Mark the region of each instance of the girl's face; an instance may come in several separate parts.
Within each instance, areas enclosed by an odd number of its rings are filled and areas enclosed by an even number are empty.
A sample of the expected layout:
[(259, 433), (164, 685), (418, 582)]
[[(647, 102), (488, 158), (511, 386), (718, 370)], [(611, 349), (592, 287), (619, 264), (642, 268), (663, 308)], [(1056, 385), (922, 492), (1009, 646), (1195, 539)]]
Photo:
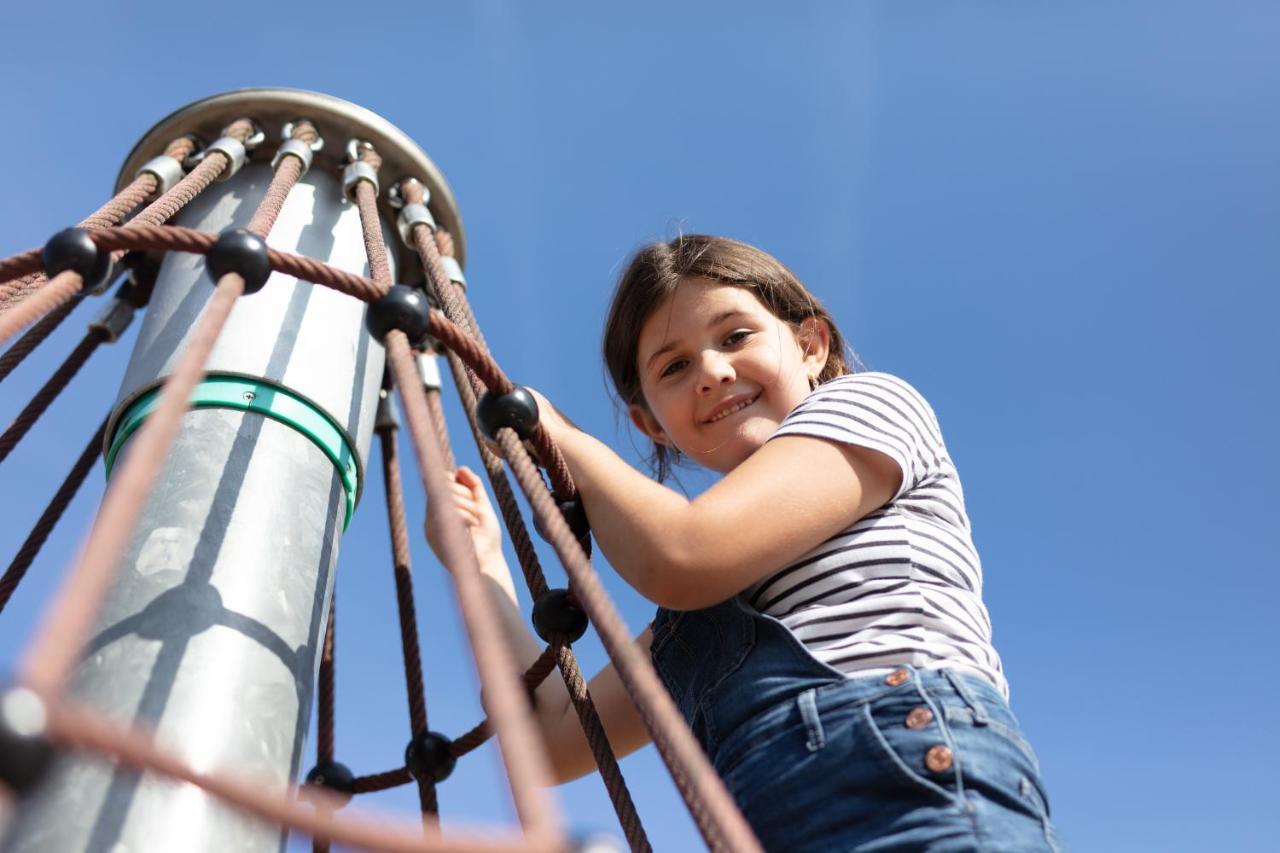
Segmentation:
[(826, 362), (830, 337), (825, 324), (815, 319), (807, 320), (798, 335), (771, 312), (750, 290), (701, 278), (687, 279), (651, 313), (642, 326), (637, 349), (637, 364), (646, 406), (632, 405), (628, 411), (635, 425), (655, 442), (674, 447), (704, 466), (725, 474), (741, 463), (771, 436), (786, 415), (806, 396)]

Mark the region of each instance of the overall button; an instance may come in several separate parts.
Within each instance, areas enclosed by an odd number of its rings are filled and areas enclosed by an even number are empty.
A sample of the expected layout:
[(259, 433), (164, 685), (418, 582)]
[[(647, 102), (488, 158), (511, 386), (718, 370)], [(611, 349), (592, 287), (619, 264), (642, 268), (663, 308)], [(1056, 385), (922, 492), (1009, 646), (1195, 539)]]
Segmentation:
[(928, 769), (935, 773), (943, 773), (951, 769), (953, 762), (952, 752), (946, 745), (936, 745), (928, 750), (925, 757), (925, 763)]
[(932, 721), (934, 716), (932, 711), (928, 707), (920, 706), (911, 710), (907, 716), (905, 722), (906, 727), (910, 729), (920, 729), (929, 725)]
[(885, 679), (885, 683), (894, 687), (898, 686), (907, 681), (910, 676), (909, 671), (904, 669), (898, 669), (889, 674)]

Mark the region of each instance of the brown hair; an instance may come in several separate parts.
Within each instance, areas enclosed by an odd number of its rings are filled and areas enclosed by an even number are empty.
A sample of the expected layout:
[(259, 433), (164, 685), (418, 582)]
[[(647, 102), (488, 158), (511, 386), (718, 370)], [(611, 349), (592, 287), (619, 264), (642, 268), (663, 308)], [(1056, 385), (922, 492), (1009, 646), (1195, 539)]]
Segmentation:
[[(641, 329), (652, 311), (686, 279), (699, 277), (751, 290), (770, 312), (797, 332), (805, 319), (816, 318), (826, 325), (830, 333), (830, 354), (817, 380), (821, 383), (851, 372), (850, 363), (857, 363), (828, 311), (784, 264), (758, 248), (724, 237), (692, 234), (645, 246), (637, 252), (621, 276), (611, 304), (603, 338), (603, 355), (616, 393), (624, 405), (645, 405), (637, 362), (637, 350)], [(654, 443), (650, 461), (658, 481), (665, 480), (673, 464), (680, 460), (679, 450)]]

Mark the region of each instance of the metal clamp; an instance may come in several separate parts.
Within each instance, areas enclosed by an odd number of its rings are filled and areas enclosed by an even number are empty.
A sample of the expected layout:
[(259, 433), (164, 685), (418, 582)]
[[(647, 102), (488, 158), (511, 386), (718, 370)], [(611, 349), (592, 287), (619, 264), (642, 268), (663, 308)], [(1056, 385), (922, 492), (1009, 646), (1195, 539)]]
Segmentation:
[(312, 165), (314, 148), (301, 140), (290, 138), (282, 143), (273, 157), (271, 167), (274, 171), (284, 157), (290, 155), (295, 156), (302, 164), (302, 175), (305, 175)]
[(414, 225), (421, 223), (427, 225), (433, 232), (436, 227), (436, 223), (426, 204), (406, 204), (397, 218), (397, 226), (403, 241), (410, 249), (415, 248), (412, 234)]
[[(299, 119), (294, 121), (286, 122), (283, 127), (281, 136), (283, 141), (287, 141), (293, 138), (293, 132), (296, 124), (305, 119)], [(322, 150), (324, 146), (324, 140), (317, 130), (315, 141), (309, 145), (312, 152), (318, 152)]]
[(453, 282), (459, 285), (461, 288), (466, 289), (466, 280), (461, 267), (457, 260), (453, 256), (447, 255), (440, 255), (440, 262), (449, 278)]
[(434, 353), (420, 352), (416, 358), (418, 373), (425, 390), (440, 390), (442, 386), (438, 357)]
[(431, 196), (429, 189), (416, 178), (406, 178), (393, 184), (389, 189), (387, 195), (388, 204), (394, 209), (400, 209), (407, 203), (401, 187), (404, 180), (411, 180), (421, 185), (423, 197), (421, 201), (422, 204), (429, 204)]
[(146, 162), (135, 174), (135, 179), (145, 174), (151, 174), (156, 178), (157, 184), (156, 195), (162, 195), (167, 192), (183, 178), (185, 174), (182, 164), (178, 159), (168, 155), (160, 155)]
[(88, 325), (89, 330), (97, 330), (103, 333), (106, 342), (115, 342), (127, 330), (137, 309), (127, 301), (115, 296)]
[(247, 160), (247, 146), (235, 137), (225, 136), (216, 140), (212, 143), (198, 155), (201, 161), (207, 158), (214, 150), (222, 153), (229, 159), (229, 165), (220, 174), (217, 178), (218, 181), (225, 181), (237, 173), (243, 166)]
[(375, 415), (374, 432), (393, 431), (398, 430), (400, 426), (400, 420), (394, 400), (387, 389), (381, 389)]
[(357, 184), (361, 181), (366, 181), (372, 185), (376, 197), (380, 191), (377, 172), (371, 165), (362, 161), (358, 161), (348, 164), (343, 170), (343, 191), (345, 196), (354, 203), (356, 199), (355, 191)]

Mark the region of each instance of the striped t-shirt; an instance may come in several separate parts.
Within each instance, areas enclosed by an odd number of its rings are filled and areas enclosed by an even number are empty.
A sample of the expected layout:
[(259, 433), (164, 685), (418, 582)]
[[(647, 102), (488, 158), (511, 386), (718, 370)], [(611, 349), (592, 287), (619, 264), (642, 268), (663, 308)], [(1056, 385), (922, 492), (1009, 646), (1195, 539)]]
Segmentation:
[(905, 381), (884, 373), (870, 372), (839, 377), (813, 390), (784, 420), (773, 436), (806, 435), (873, 449), (891, 457), (903, 472), (901, 487), (889, 502), (742, 594), (750, 605), (784, 623), (817, 659), (845, 673), (907, 664), (926, 669), (957, 666), (988, 678), (1007, 696), (1008, 688), (998, 656), (991, 643), (991, 624), (981, 597), (983, 572), (972, 539), (959, 476), (945, 447), (935, 415), (921, 395)]

